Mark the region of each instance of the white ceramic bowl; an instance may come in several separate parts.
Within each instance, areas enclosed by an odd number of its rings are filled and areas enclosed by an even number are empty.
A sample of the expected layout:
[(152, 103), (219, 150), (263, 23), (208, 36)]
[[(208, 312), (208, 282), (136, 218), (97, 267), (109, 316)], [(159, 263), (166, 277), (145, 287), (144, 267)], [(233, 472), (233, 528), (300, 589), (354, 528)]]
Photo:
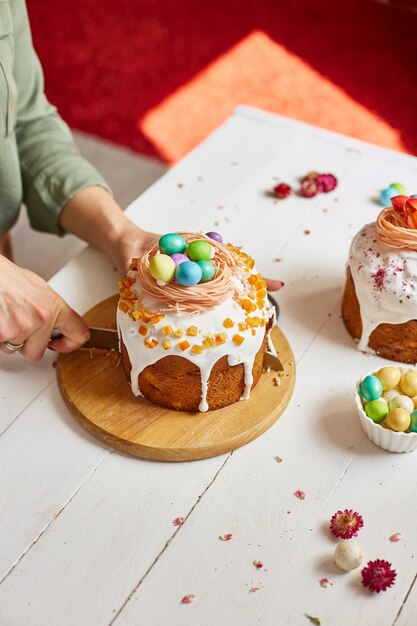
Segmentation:
[[(359, 388), (360, 384), (365, 377), (369, 375), (375, 375), (376, 369), (368, 372), (357, 382), (355, 390), (355, 402), (362, 427), (370, 440), (379, 447), (391, 452), (401, 453), (411, 451), (417, 449), (417, 433), (395, 432), (376, 423), (370, 418), (366, 414), (362, 404)], [(399, 368), (403, 373), (413, 368), (403, 368)]]

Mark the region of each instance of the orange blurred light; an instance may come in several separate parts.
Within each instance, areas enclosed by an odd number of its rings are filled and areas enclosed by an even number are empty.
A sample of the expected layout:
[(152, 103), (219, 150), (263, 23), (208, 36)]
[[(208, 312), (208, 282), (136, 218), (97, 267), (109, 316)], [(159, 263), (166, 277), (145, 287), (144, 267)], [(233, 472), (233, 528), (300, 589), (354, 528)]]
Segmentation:
[(156, 147), (167, 162), (175, 162), (191, 150), (230, 115), (238, 104), (252, 105), (263, 109), (398, 150), (404, 150), (399, 133), (381, 118), (358, 103), (336, 85), (261, 31), (254, 31), (199, 73), (189, 82), (144, 115), (137, 123), (138, 127)]

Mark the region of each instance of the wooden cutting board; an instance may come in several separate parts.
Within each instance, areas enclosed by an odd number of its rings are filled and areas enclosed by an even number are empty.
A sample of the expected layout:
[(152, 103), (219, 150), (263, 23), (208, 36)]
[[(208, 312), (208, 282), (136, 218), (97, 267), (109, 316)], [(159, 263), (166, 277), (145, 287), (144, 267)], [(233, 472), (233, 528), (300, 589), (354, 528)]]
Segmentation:
[[(144, 398), (133, 396), (123, 370), (118, 353), (84, 349), (59, 356), (57, 368), (58, 384), (65, 403), (76, 419), (92, 434), (109, 445), (135, 456), (160, 461), (187, 461), (211, 457), (225, 453), (246, 444), (263, 433), (280, 417), (291, 397), (295, 381), (295, 365), (291, 348), (283, 333), (277, 327), (272, 330), (272, 339), (284, 368), (284, 376), (277, 378), (277, 372), (263, 373), (249, 400), (237, 402), (225, 408), (205, 413), (191, 413), (171, 410), (153, 404)], [(84, 318), (89, 325), (107, 328), (116, 328), (117, 295), (101, 302), (85, 314)], [(279, 385), (275, 384), (274, 379), (279, 380)]]

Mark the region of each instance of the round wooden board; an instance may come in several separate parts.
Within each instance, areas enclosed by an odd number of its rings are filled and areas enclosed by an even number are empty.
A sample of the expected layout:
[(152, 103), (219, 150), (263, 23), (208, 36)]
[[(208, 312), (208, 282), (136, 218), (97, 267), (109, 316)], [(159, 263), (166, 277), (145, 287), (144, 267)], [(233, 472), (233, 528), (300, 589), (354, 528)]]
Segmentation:
[[(153, 460), (179, 462), (207, 458), (225, 453), (246, 444), (266, 431), (280, 416), (290, 400), (295, 382), (295, 370), (294, 359), (290, 345), (281, 331), (276, 326), (272, 332), (272, 339), (285, 370), (278, 386), (273, 382), (278, 372), (263, 373), (249, 400), (235, 403), (225, 408), (205, 413), (191, 413), (171, 410), (155, 405), (143, 398), (133, 396), (121, 365), (118, 353), (85, 349), (59, 356), (57, 370), (58, 383), (64, 400), (70, 411), (81, 424), (95, 436), (109, 445), (136, 456)], [(115, 316), (117, 304), (117, 295), (101, 302), (85, 314), (84, 318), (90, 326), (116, 328)]]

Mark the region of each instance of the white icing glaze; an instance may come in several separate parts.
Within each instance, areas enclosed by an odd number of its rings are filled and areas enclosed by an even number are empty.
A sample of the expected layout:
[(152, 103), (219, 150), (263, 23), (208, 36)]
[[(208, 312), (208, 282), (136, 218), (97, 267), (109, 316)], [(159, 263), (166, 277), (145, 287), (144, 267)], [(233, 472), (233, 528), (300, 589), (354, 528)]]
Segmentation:
[(362, 323), (362, 334), (357, 347), (363, 351), (373, 352), (368, 345), (370, 335), (380, 323), (397, 324), (404, 323), (417, 318), (417, 253), (409, 251), (394, 251), (386, 248), (377, 241), (375, 222), (363, 227), (353, 240), (350, 249), (348, 262), (360, 307)]
[[(159, 342), (155, 348), (147, 348), (144, 344), (144, 338), (138, 332), (138, 328), (144, 322), (132, 320), (127, 313), (117, 310), (117, 323), (119, 334), (127, 350), (132, 367), (131, 372), (131, 387), (134, 395), (142, 395), (138, 383), (139, 374), (146, 368), (164, 357), (172, 355), (181, 356), (199, 367), (201, 375), (202, 395), (199, 409), (202, 413), (208, 410), (207, 395), (209, 377), (213, 366), (222, 357), (227, 356), (229, 365), (243, 364), (245, 388), (241, 399), (248, 399), (253, 381), (252, 370), (255, 357), (261, 346), (265, 335), (265, 326), (255, 328), (255, 335), (250, 329), (240, 332), (237, 323), (246, 321), (245, 311), (232, 297), (210, 310), (193, 315), (173, 311), (165, 314), (164, 319), (160, 321), (146, 338), (153, 337)], [(193, 353), (190, 348), (183, 352), (177, 345), (185, 339), (192, 345), (201, 344), (204, 338), (210, 334), (224, 333), (228, 336), (225, 343), (205, 350), (200, 354)], [(172, 326), (174, 330), (183, 329), (185, 335), (181, 338), (170, 335), (172, 347), (166, 351), (162, 346), (162, 341), (166, 338), (161, 329), (166, 326)], [(159, 311), (160, 303), (144, 293), (141, 297), (143, 306), (148, 310)], [(251, 315), (265, 318), (267, 320), (275, 316), (275, 310), (267, 303), (265, 308), (254, 311)], [(191, 325), (197, 326), (200, 332), (195, 338), (186, 335), (187, 328)], [(246, 339), (241, 345), (236, 345), (232, 340), (232, 336), (237, 333)], [(222, 323), (228, 317), (235, 323), (233, 328), (225, 328)], [(136, 282), (133, 288), (137, 293), (141, 293), (140, 287)], [(243, 290), (241, 283), (234, 279), (236, 285)]]

